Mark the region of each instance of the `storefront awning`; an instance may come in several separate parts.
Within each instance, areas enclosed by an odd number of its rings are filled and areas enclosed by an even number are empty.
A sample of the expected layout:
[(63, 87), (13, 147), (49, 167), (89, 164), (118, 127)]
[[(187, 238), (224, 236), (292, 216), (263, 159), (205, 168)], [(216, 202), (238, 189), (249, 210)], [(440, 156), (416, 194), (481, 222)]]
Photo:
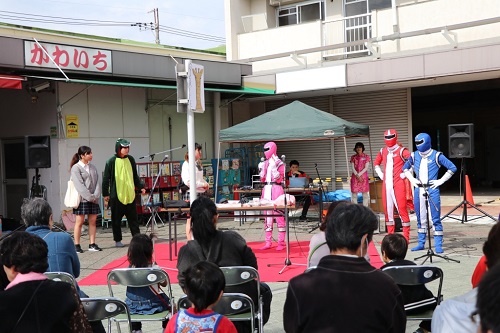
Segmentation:
[[(148, 84), (142, 83), (137, 83), (114, 81), (88, 80), (77, 79), (73, 79), (64, 82), (73, 83), (85, 84), (106, 85), (142, 88), (169, 89), (177, 89), (177, 86), (173, 85)], [(205, 87), (205, 91), (220, 92), (224, 93), (245, 94), (271, 95), (275, 94), (274, 90), (261, 89), (240, 87), (236, 88), (223, 88)]]
[(18, 90), (22, 89), (22, 81), (26, 81), (24, 77), (17, 76), (1, 75), (0, 76), (0, 88), (14, 89), (18, 89)]

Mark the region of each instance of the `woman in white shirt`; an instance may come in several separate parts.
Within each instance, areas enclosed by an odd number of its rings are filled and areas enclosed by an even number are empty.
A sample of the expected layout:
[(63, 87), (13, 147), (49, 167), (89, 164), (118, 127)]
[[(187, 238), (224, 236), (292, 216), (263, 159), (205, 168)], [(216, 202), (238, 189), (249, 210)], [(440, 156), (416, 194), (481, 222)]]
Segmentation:
[(86, 214), (88, 216), (89, 234), (90, 240), (89, 247), (89, 251), (102, 251), (95, 242), (96, 232), (96, 220), (97, 216), (100, 212), (99, 201), (101, 193), (100, 183), (98, 180), (98, 172), (95, 166), (90, 163), (92, 160), (92, 151), (90, 147), (86, 146), (80, 146), (77, 153), (73, 155), (70, 165), (71, 169), (71, 178), (77, 191), (81, 197), (81, 201), (79, 205), (73, 212), (76, 216), (76, 221), (74, 229), (74, 236), (75, 248), (78, 253), (84, 252), (80, 244), (81, 232)]
[[(202, 148), (201, 144), (195, 143), (195, 151), (196, 179), (195, 184), (197, 193), (204, 193), (209, 189), (209, 184), (205, 180), (203, 176), (203, 169), (201, 164)], [(184, 190), (181, 185), (181, 194), (184, 200), (189, 200), (189, 189), (191, 185), (189, 168), (189, 164), (188, 151), (185, 155), (185, 160), (182, 166), (181, 178), (184, 184)], [(192, 238), (190, 218), (186, 220), (186, 234), (187, 240), (191, 240)]]

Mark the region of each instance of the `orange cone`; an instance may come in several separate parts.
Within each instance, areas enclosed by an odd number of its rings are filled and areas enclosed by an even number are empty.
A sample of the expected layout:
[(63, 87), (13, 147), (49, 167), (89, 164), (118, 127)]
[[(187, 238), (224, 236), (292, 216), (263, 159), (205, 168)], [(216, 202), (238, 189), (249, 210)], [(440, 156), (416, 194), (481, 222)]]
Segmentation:
[[(466, 201), (470, 204), (474, 205), (474, 201), (471, 189), (469, 180), (468, 175), (465, 175), (466, 194)], [(469, 206), (470, 208), (470, 205)]]

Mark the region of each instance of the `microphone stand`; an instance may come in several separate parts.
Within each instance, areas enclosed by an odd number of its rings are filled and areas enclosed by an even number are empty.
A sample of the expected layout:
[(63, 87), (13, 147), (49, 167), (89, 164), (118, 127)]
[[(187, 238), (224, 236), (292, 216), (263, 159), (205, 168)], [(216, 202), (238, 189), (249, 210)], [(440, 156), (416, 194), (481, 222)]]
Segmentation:
[(146, 155), (139, 157), (139, 159), (143, 159), (147, 157), (151, 160), (149, 161), (153, 161), (155, 157), (155, 155), (173, 151), (181, 149), (186, 147), (186, 145), (184, 143), (183, 145), (178, 147), (166, 150), (159, 152)]
[[(448, 261), (453, 261), (460, 264), (460, 261), (455, 259), (449, 258), (448, 256), (444, 255), (435, 254), (433, 250), (432, 251), (430, 225), (431, 221), (429, 218), (429, 199), (433, 206), (435, 210), (438, 211), (436, 204), (431, 199), (428, 191), (427, 190), (427, 186), (422, 183), (417, 176), (417, 180), (418, 180), (422, 186), (419, 186), (419, 189), (423, 189), (424, 193), (421, 195), (424, 197), (426, 214), (427, 226), (427, 231), (428, 249), (426, 254), (418, 257), (413, 260), (417, 260), (425, 257), (422, 263), (422, 266), (429, 259), (432, 264), (432, 257), (435, 256), (444, 259)], [(415, 207), (415, 209), (419, 209), (421, 207)]]
[(314, 165), (319, 181), (319, 192), (318, 190), (319, 196), (319, 221), (317, 225), (311, 229), (308, 233), (312, 233), (314, 231), (319, 228), (322, 222), (323, 204), (323, 184), (317, 167), (317, 163), (314, 164)]

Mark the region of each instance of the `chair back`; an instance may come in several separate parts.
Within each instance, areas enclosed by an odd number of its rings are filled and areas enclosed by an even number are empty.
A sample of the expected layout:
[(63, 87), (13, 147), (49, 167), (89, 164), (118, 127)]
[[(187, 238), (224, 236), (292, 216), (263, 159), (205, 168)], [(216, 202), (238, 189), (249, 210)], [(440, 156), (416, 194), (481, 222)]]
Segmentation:
[(89, 321), (99, 321), (107, 319), (113, 318), (121, 314), (125, 315), (127, 320), (128, 330), (131, 333), (131, 323), (130, 314), (126, 303), (119, 299), (112, 297), (106, 298), (82, 298), (81, 301)]
[[(392, 266), (384, 268), (383, 272), (390, 276), (402, 289), (405, 286), (416, 286), (425, 285), (436, 280), (438, 280), (437, 292), (431, 298), (419, 300), (412, 303), (405, 304), (405, 311), (413, 311), (432, 304), (439, 305), (441, 301), (442, 297), (443, 272), (441, 268), (435, 266), (425, 265), (406, 265), (402, 266)], [(432, 318), (433, 310), (426, 310), (428, 311), (414, 315), (407, 315), (407, 320), (423, 320)]]
[[(111, 297), (114, 297), (113, 285), (116, 289), (118, 284), (123, 287), (145, 287), (166, 283), (166, 286), (162, 287), (166, 295), (169, 299), (169, 303), (170, 309), (174, 309), (174, 302), (172, 294), (172, 288), (168, 274), (162, 269), (158, 267), (149, 267), (147, 268), (119, 268), (111, 270), (108, 274), (107, 281), (109, 292)], [(169, 310), (161, 313), (157, 313), (153, 315), (148, 315), (132, 314), (131, 318), (133, 322), (140, 321), (139, 317), (143, 317), (142, 321), (155, 320), (160, 320), (165, 319), (161, 316), (164, 315), (170, 317), (173, 311)]]
[(125, 286), (138, 287), (143, 287), (161, 283), (165, 281), (167, 282), (167, 286), (170, 286), (170, 280), (168, 274), (160, 268), (148, 267), (150, 268), (122, 268), (114, 269), (109, 272), (107, 277), (108, 283), (108, 287), (111, 295), (112, 295), (111, 282)]
[(77, 284), (75, 278), (70, 274), (66, 272), (45, 272), (44, 275), (46, 275), (48, 279), (56, 281), (60, 281), (72, 284), (75, 288), (77, 288)]
[(401, 285), (406, 285), (410, 286), (415, 285), (423, 285), (433, 281), (439, 278), (439, 292), (442, 287), (443, 273), (442, 269), (438, 267), (427, 265), (406, 265), (404, 266), (393, 266), (387, 267), (382, 271), (392, 277), (396, 284)]
[[(244, 289), (248, 290), (248, 288), (243, 288), (251, 285), (255, 285), (256, 291), (256, 303), (252, 301), (254, 315), (258, 322), (259, 333), (263, 331), (263, 305), (260, 287), (260, 277), (258, 271), (254, 268), (250, 266), (228, 266), (224, 267), (220, 267), (226, 279), (226, 287), (241, 287)], [(232, 294), (245, 295), (252, 300), (252, 294), (233, 292), (224, 294)], [(233, 306), (238, 303), (229, 303), (229, 306)], [(255, 325), (252, 319), (252, 327)], [(223, 302), (220, 307), (224, 306)], [(231, 319), (235, 321), (239, 319)], [(231, 289), (234, 291), (235, 288)]]

